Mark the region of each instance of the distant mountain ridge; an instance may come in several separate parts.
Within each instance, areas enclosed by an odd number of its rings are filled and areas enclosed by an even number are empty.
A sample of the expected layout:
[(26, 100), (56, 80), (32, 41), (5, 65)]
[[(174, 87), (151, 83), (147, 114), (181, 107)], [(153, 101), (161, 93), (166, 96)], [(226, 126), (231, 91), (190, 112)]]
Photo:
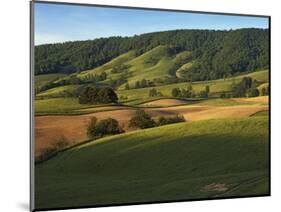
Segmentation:
[[(247, 29), (241, 29), (225, 31), (219, 30), (173, 30), (169, 31), (148, 33), (131, 37), (118, 37), (102, 38), (93, 40), (68, 42), (57, 44), (48, 44), (35, 47), (35, 74), (63, 73), (70, 74), (92, 69), (100, 66), (127, 52), (133, 50), (135, 58), (154, 48), (160, 46), (165, 46), (167, 58), (174, 56), (188, 54), (188, 57), (183, 57), (173, 63), (169, 70), (170, 74), (175, 77), (188, 77), (194, 80), (203, 80), (216, 79), (240, 73), (264, 69), (267, 69), (269, 65), (269, 33), (268, 29), (261, 29), (249, 28)], [(143, 61), (149, 63), (158, 62), (156, 58), (149, 58), (151, 61)], [(175, 73), (181, 66), (182, 68), (179, 73)], [(183, 70), (185, 66), (189, 71)], [(192, 65), (187, 63), (192, 61)]]

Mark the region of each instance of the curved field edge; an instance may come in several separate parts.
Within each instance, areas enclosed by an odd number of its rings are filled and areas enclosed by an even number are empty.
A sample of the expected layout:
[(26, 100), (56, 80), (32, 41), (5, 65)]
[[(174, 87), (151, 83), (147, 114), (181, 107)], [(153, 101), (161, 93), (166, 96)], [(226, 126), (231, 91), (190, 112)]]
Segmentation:
[(229, 120), (211, 120), (176, 124), (118, 135), (104, 138), (81, 145), (61, 153), (50, 160), (36, 166), (35, 170), (36, 196), (36, 208), (53, 207), (68, 207), (120, 203), (135, 203), (140, 202), (211, 198), (216, 197), (255, 195), (267, 195), (269, 190), (268, 183), (268, 117), (252, 117), (243, 119)]

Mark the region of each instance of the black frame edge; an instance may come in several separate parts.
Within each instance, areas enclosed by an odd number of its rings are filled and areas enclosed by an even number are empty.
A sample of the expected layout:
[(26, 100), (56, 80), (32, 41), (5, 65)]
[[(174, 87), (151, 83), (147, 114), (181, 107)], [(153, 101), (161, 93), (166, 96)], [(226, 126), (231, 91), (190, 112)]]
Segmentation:
[(30, 97), (29, 95), (30, 100), (29, 104), (30, 108), (30, 124), (29, 122), (30, 128), (30, 149), (29, 147), (30, 153), (29, 152), (30, 157), (30, 162), (29, 166), (30, 178), (29, 176), (30, 181), (30, 185), (29, 196), (30, 200), (29, 205), (29, 210), (34, 212), (35, 208), (35, 174), (34, 169), (35, 171), (34, 150), (34, 99), (34, 49), (35, 45), (34, 40), (34, 10), (34, 1), (31, 0), (29, 3), (30, 17), (29, 15), (30, 21), (30, 32), (29, 30), (30, 36), (29, 42), (30, 50), (29, 48), (30, 60), (30, 82), (29, 87)]

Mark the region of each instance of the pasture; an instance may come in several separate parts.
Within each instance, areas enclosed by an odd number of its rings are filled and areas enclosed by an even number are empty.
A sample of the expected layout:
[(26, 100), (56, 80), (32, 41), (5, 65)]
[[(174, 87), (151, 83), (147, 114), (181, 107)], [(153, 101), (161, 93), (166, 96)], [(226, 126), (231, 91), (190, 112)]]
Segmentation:
[(268, 176), (268, 117), (249, 117), (251, 118), (211, 120), (174, 124), (161, 127), (126, 133), (121, 135), (111, 136), (96, 140), (83, 145), (72, 148), (41, 164), (36, 165), (35, 173), (36, 193), (36, 208), (53, 207), (68, 207), (128, 203), (191, 199), (253, 195), (265, 195), (269, 193)]

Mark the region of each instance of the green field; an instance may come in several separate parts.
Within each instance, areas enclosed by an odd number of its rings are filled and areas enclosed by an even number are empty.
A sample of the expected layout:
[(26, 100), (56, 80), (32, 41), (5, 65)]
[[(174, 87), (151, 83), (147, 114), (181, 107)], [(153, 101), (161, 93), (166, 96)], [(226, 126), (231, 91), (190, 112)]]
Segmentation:
[(36, 208), (67, 207), (107, 204), (129, 203), (189, 199), (197, 199), (217, 197), (224, 197), (268, 194), (269, 190), (268, 183), (268, 116), (262, 116), (242, 119), (212, 120), (176, 124), (113, 136), (106, 137), (68, 150), (49, 160), (37, 165), (35, 169), (36, 183)]
[(80, 105), (77, 98), (49, 98), (51, 99), (47, 99), (37, 100), (35, 102), (35, 113), (43, 115), (44, 114), (66, 114), (70, 113), (70, 114), (75, 110), (92, 107), (88, 105)]

